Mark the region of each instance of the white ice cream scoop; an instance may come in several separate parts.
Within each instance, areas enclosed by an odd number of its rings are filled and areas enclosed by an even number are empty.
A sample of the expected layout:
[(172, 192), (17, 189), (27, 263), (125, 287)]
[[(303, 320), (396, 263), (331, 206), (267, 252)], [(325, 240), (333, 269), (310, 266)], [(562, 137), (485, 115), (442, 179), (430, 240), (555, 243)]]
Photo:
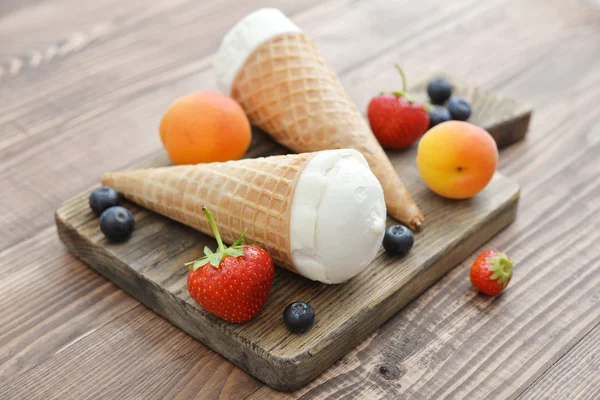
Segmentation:
[(300, 274), (308, 278), (326, 283), (338, 283), (346, 281), (364, 270), (374, 258), (380, 248), (386, 226), (386, 209), (382, 187), (369, 168), (367, 161), (359, 152), (350, 149), (322, 151), (308, 161), (297, 182), (292, 202), (290, 222), (290, 240), (293, 263)]
[(230, 95), (232, 85), (237, 73), (254, 49), (264, 42), (277, 35), (290, 32), (301, 32), (300, 28), (297, 26), (280, 11), (274, 8), (262, 8), (248, 15), (240, 21), (227, 33), (222, 42), (217, 54), (214, 66), (217, 77), (218, 88), (225, 94)]

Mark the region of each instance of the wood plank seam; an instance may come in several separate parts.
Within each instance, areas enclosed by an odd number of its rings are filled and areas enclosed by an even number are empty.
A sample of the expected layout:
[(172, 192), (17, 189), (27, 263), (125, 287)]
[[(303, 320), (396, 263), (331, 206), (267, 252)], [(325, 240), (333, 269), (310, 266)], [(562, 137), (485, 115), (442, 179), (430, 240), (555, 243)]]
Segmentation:
[(559, 357), (552, 363), (528, 385), (518, 394), (515, 400), (521, 399), (529, 388), (534, 386), (538, 382), (543, 379), (543, 378), (553, 367), (570, 354), (570, 350), (577, 346), (581, 342), (587, 337), (589, 336), (594, 329), (600, 328), (600, 323), (598, 323), (589, 330), (589, 331), (576, 341)]

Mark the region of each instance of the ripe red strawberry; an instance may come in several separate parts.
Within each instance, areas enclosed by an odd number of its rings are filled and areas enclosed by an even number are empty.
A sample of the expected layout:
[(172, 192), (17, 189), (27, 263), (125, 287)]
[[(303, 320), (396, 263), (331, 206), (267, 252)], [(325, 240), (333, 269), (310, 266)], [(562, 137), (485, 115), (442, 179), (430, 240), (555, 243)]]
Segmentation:
[(230, 247), (226, 248), (223, 243), (213, 218), (207, 208), (203, 207), (204, 212), (208, 218), (218, 244), (218, 250), (214, 253), (206, 246), (204, 250), (205, 256), (187, 264), (191, 267), (188, 276), (188, 289), (191, 297), (207, 311), (229, 322), (244, 322), (252, 319), (261, 311), (267, 299), (274, 276), (274, 267), (271, 257), (263, 248), (256, 246), (241, 246), (245, 233)]
[(510, 281), (512, 274), (513, 263), (506, 254), (493, 250), (487, 250), (478, 255), (471, 268), (470, 277), (473, 284), (480, 292), (490, 295), (496, 295), (503, 291)]
[(396, 66), (402, 77), (403, 85), (403, 90), (400, 92), (384, 93), (371, 99), (368, 107), (367, 114), (372, 131), (382, 146), (392, 149), (402, 149), (408, 147), (426, 132), (429, 126), (429, 116), (427, 111), (423, 105), (413, 99), (406, 91), (406, 80), (403, 72), (399, 66)]

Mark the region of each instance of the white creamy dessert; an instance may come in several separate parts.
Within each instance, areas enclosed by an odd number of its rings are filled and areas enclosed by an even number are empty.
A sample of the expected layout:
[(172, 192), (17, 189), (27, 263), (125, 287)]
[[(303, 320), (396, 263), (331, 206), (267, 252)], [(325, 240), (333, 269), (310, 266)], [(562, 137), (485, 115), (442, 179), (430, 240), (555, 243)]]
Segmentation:
[(326, 283), (342, 283), (363, 271), (375, 257), (381, 245), (386, 226), (386, 209), (382, 187), (369, 168), (367, 161), (358, 151), (350, 149), (322, 151), (309, 160), (298, 180), (292, 202), (290, 221), (290, 239), (293, 263), (300, 274), (310, 279)]
[(280, 11), (274, 8), (264, 8), (253, 12), (245, 17), (232, 28), (225, 36), (221, 44), (216, 57), (214, 66), (217, 77), (218, 88), (225, 94), (229, 95), (231, 92), (231, 87), (238, 72), (255, 48), (269, 39), (280, 34), (292, 32), (301, 32), (300, 28), (291, 21)]

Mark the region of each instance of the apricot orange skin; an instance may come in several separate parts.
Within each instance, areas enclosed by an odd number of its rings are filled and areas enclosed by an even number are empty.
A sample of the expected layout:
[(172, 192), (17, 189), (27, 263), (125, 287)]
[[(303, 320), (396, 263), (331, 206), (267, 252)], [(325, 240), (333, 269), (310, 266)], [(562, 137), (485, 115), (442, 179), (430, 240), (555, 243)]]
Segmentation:
[(498, 157), (498, 151), (496, 143), (490, 134), (482, 128), (467, 122), (459, 121), (448, 121), (431, 128), (422, 138), (418, 145), (417, 166), (421, 176), (429, 188), (440, 196), (452, 199), (464, 199), (474, 196), (486, 187), (491, 180), (497, 167)]
[(251, 142), (251, 128), (247, 117), (241, 106), (231, 98), (216, 92), (205, 91), (188, 94), (180, 98), (171, 105), (162, 118), (159, 129), (161, 140), (173, 164), (193, 164), (242, 159)]

